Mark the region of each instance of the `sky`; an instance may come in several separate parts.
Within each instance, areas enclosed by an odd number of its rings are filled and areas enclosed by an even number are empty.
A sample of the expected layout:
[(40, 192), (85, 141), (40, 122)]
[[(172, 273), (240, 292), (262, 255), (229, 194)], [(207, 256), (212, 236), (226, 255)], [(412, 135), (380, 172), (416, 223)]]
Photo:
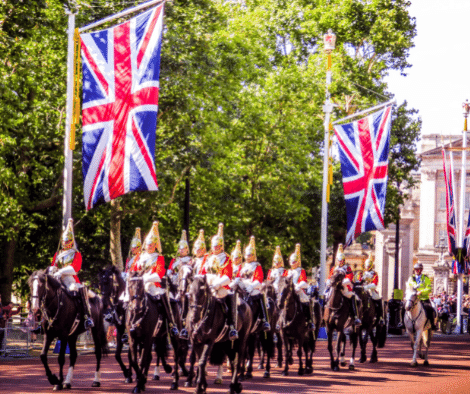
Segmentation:
[(470, 36), (468, 27), (470, 23), (470, 0), (411, 0), (412, 4), (409, 9), (410, 15), (416, 17), (417, 29), (417, 35), (415, 39), (415, 47), (410, 50), (409, 62), (413, 66), (406, 71), (408, 76), (404, 77), (398, 72), (391, 72), (387, 80), (390, 92), (395, 94), (397, 104), (401, 104), (406, 99), (408, 103), (408, 108), (418, 109), (422, 120), (422, 134), (460, 134), (463, 129), (464, 120), (462, 105), (466, 99), (470, 100)]

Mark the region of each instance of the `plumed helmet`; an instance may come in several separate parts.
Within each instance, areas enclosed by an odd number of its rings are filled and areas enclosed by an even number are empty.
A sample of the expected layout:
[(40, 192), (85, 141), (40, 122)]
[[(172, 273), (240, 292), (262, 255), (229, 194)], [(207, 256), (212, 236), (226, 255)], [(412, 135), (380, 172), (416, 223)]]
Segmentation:
[(251, 235), (250, 240), (248, 245), (245, 249), (245, 258), (246, 260), (247, 256), (252, 255), (254, 256), (254, 259), (251, 261), (256, 261), (257, 259), (256, 254), (255, 237)]
[(219, 223), (218, 227), (218, 231), (217, 235), (213, 236), (211, 240), (211, 247), (213, 248), (217, 246), (222, 246), (222, 250), (224, 246), (223, 229), (224, 226), (223, 223)]
[(281, 246), (276, 246), (276, 249), (273, 257), (273, 261), (272, 264), (274, 268), (283, 267), (284, 267), (284, 263), (281, 252), (280, 247)]
[(204, 253), (206, 251), (206, 247), (204, 237), (204, 231), (202, 228), (199, 232), (198, 238), (197, 239), (194, 243), (193, 248), (193, 253), (195, 256), (200, 249), (204, 249)]
[(345, 261), (345, 256), (343, 246), (343, 244), (339, 244), (336, 256), (336, 261), (340, 266), (344, 265)]
[(236, 245), (234, 249), (231, 253), (231, 257), (233, 263), (234, 262), (239, 258), (242, 257), (241, 245), (241, 241), (239, 240), (237, 240)]
[(159, 223), (158, 221), (154, 221), (150, 230), (145, 239), (143, 247), (143, 250), (148, 251), (151, 246), (155, 244), (156, 250), (160, 253), (162, 253), (161, 240), (160, 242), (159, 228), (158, 230)]
[(182, 235), (180, 240), (178, 244), (178, 251), (180, 251), (186, 248), (189, 250), (189, 246), (187, 240), (186, 230), (182, 230)]
[(369, 256), (364, 263), (364, 266), (365, 270), (369, 271), (372, 270), (374, 263), (374, 257), (372, 256), (372, 252), (369, 252)]
[(298, 263), (300, 267), (301, 261), (300, 248), (300, 244), (296, 244), (295, 248), (295, 252), (290, 255), (289, 262), (291, 266), (297, 263)]
[(131, 241), (130, 250), (129, 254), (132, 256), (133, 256), (137, 255), (140, 250), (142, 246), (141, 235), (141, 230), (140, 228), (136, 228), (135, 231), (135, 233)]
[(61, 238), (62, 244), (62, 250), (68, 250), (74, 248), (75, 248), (75, 243), (73, 227), (73, 219), (69, 217), (67, 225), (62, 235), (62, 240)]
[(423, 269), (423, 264), (419, 262), (414, 265), (414, 269)]

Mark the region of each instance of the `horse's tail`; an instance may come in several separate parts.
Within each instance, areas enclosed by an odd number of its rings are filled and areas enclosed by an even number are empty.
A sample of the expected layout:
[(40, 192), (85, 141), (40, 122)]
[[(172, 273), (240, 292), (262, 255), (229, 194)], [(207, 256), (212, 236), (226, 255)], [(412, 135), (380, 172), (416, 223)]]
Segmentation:
[(376, 329), (377, 341), (377, 347), (380, 348), (384, 348), (387, 336), (387, 330), (386, 325), (378, 325)]
[(168, 354), (167, 347), (167, 339), (166, 335), (161, 337), (156, 337), (155, 342), (155, 351), (158, 357), (163, 360), (167, 358), (167, 352)]
[(213, 365), (222, 365), (225, 358), (225, 347), (224, 349), (225, 342), (218, 342), (213, 345), (213, 347), (211, 351), (209, 362)]
[[(98, 296), (94, 296), (96, 297), (90, 298), (90, 303), (96, 305), (98, 311), (97, 320), (95, 317), (95, 325), (94, 329), (96, 330), (95, 338), (99, 340), (100, 347), (102, 356), (106, 356), (109, 354), (109, 350), (105, 328), (104, 324), (103, 313), (103, 304)], [(95, 345), (96, 347), (96, 342)]]

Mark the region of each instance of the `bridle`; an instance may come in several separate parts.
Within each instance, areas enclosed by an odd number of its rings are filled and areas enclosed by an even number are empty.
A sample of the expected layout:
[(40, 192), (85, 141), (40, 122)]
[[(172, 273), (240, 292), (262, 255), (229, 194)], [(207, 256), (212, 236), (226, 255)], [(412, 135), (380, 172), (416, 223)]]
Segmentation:
[[(284, 298), (282, 309), (282, 314), (284, 318), (285, 322), (283, 325), (283, 329), (289, 327), (294, 321), (297, 315), (297, 310), (298, 304), (294, 297), (294, 286), (291, 280), (281, 291), (279, 295), (279, 301), (282, 305), (282, 299)], [(289, 302), (291, 302), (292, 299), (294, 306), (293, 316), (290, 321), (286, 321)], [(288, 291), (287, 295), (284, 295), (286, 291)]]
[(194, 332), (197, 332), (209, 317), (210, 309), (211, 299), (208, 286), (205, 280), (202, 285), (198, 289), (204, 289), (204, 299), (202, 305), (196, 302), (188, 306), (193, 310), (193, 314), (196, 318), (199, 317), (194, 327)]
[[(417, 321), (421, 315), (424, 310), (423, 306), (415, 319), (412, 319), (410, 315), (411, 315), (411, 311), (414, 310), (417, 305), (419, 301), (419, 299), (416, 293), (416, 292), (412, 294), (409, 300), (407, 300), (407, 302), (411, 302), (411, 306), (410, 307), (406, 312), (410, 312), (408, 316), (412, 324), (413, 332), (414, 333), (416, 332), (416, 328), (415, 326)], [(415, 296), (414, 300), (411, 300), (412, 295), (413, 296)]]
[(334, 302), (336, 297), (333, 297), (331, 293), (328, 300), (328, 301), (325, 307), (334, 312), (336, 312), (342, 308), (343, 306), (343, 298), (344, 298), (340, 292), (341, 292), (342, 283), (341, 274), (336, 277), (341, 279), (335, 279), (331, 287), (335, 290), (341, 294), (339, 307), (334, 307)]
[[(133, 277), (128, 279), (128, 281), (133, 282), (138, 281), (142, 281), (142, 294), (138, 294), (136, 291), (130, 298), (128, 309), (129, 312), (134, 312), (134, 320), (139, 312), (143, 311), (140, 317), (136, 321), (131, 324), (131, 329), (136, 329), (140, 326), (147, 313), (149, 309), (148, 301), (148, 297), (143, 286), (143, 278), (139, 276), (137, 277)], [(133, 303), (134, 299), (139, 301), (139, 306), (135, 308), (135, 303)], [(129, 293), (131, 288), (129, 287)]]
[[(52, 327), (53, 323), (57, 320), (59, 314), (61, 302), (62, 291), (60, 289), (56, 292), (53, 291), (53, 297), (48, 305), (46, 305), (46, 300), (49, 293), (50, 288), (48, 285), (48, 276), (46, 273), (44, 276), (44, 291), (42, 296), (36, 295), (32, 295), (31, 298), (33, 299), (37, 298), (38, 300), (39, 308), (41, 312), (45, 319), (48, 323), (48, 328)], [(57, 304), (57, 310), (54, 316), (50, 317), (47, 311), (51, 307), (52, 301), (56, 298), (58, 299)], [(33, 282), (37, 280), (39, 285), (41, 282), (39, 275), (34, 275)], [(38, 289), (38, 295), (39, 293), (39, 287)]]

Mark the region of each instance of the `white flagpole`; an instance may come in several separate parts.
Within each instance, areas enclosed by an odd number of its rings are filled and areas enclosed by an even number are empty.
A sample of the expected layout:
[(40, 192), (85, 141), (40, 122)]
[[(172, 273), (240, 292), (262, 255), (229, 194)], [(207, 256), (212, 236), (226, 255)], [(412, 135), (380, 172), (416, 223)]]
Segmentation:
[(396, 99), (394, 99), (387, 102), (378, 105), (359, 112), (353, 114), (341, 119), (337, 120), (332, 124), (335, 125), (346, 120), (352, 119), (358, 116), (371, 112), (390, 105), (396, 104)]
[(72, 184), (73, 162), (73, 152), (70, 148), (70, 135), (73, 110), (73, 95), (74, 45), (75, 14), (68, 10), (67, 9), (68, 19), (68, 43), (67, 66), (67, 90), (66, 113), (66, 124), (64, 144), (64, 170), (63, 174), (64, 180), (63, 211), (63, 229), (65, 229), (69, 218), (72, 218)]
[(156, 4), (164, 3), (167, 0), (151, 0), (149, 1), (134, 7), (129, 8), (118, 13), (107, 17), (101, 20), (92, 23), (83, 27), (79, 28), (80, 33), (86, 30), (96, 27), (105, 23), (124, 16)]

